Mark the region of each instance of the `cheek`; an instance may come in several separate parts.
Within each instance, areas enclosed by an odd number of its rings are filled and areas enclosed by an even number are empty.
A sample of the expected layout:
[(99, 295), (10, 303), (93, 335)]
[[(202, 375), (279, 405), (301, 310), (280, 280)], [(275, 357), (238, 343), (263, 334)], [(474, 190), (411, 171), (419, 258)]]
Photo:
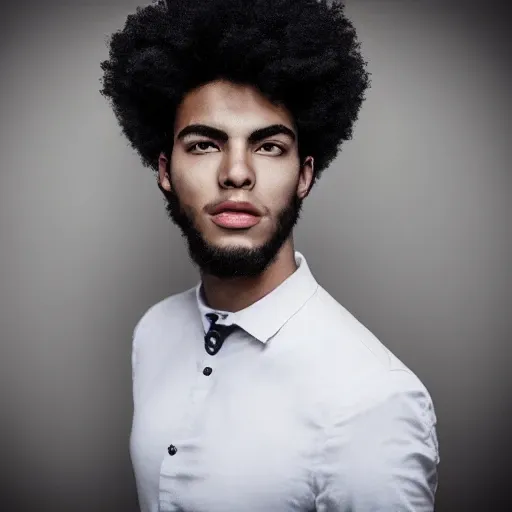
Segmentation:
[(262, 198), (263, 204), (272, 211), (275, 212), (287, 206), (292, 198), (296, 193), (298, 182), (298, 178), (290, 179), (290, 175), (278, 179), (274, 178), (267, 181), (261, 179), (257, 186), (258, 196)]
[(179, 168), (173, 168), (172, 181), (172, 185), (182, 204), (196, 211), (203, 209), (206, 204), (212, 200), (212, 184), (206, 181), (207, 173), (194, 172), (194, 170), (188, 169), (186, 173), (182, 172)]
[(196, 216), (203, 212), (205, 207), (211, 199), (207, 195), (204, 188), (200, 187), (196, 187), (188, 183), (186, 187), (179, 187), (177, 191), (179, 195), (181, 203), (186, 208), (189, 213), (193, 213)]

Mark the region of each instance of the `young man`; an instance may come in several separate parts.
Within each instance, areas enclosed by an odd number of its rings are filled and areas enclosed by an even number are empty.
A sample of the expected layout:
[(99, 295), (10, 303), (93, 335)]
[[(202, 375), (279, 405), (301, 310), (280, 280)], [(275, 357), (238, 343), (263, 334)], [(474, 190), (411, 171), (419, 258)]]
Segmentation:
[(170, 0), (141, 8), (127, 19), (124, 29), (112, 36), (109, 60), (102, 63), (104, 77), (102, 93), (109, 98), (124, 132), (147, 166), (155, 170), (170, 219), (180, 228), (201, 278), (197, 286), (156, 303), (138, 320), (133, 337), (133, 382), (134, 414), (130, 446), (141, 511), (232, 512), (308, 512), (433, 511), (437, 480), (438, 451), (432, 400), (417, 376), (316, 282), (303, 254), (294, 249), (293, 232), (303, 201), (344, 140), (349, 139), (369, 81), (354, 30), (339, 3), (311, 0)]

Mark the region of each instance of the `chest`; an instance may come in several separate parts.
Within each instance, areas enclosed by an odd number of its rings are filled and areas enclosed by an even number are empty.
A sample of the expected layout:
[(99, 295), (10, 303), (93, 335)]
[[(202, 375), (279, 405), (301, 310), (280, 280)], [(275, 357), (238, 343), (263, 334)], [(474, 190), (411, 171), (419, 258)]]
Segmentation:
[(194, 357), (182, 362), (174, 371), (139, 375), (139, 399), (135, 409), (132, 433), (132, 458), (137, 479), (142, 487), (152, 489), (148, 494), (158, 495), (159, 507), (153, 510), (191, 510), (195, 512), (237, 510), (266, 511), (270, 510), (291, 511), (312, 510), (314, 501), (311, 485), (311, 473), (321, 433), (309, 395), (278, 365), (254, 358), (250, 360), (227, 353), (226, 359), (220, 362), (209, 357)]

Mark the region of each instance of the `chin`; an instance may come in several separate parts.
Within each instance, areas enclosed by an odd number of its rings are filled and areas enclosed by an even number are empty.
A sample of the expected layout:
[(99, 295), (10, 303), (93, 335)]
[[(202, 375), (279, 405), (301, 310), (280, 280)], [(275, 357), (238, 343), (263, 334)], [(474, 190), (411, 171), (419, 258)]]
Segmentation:
[(265, 243), (256, 244), (253, 240), (246, 240), (230, 240), (211, 242), (205, 241), (205, 245), (208, 249), (209, 252), (223, 254), (227, 256), (231, 254), (236, 255), (256, 253), (264, 248)]

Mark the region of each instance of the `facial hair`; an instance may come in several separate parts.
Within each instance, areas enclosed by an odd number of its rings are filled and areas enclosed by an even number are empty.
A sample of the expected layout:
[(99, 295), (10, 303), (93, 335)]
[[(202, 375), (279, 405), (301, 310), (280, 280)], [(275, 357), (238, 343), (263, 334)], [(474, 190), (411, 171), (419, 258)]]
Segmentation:
[(166, 210), (169, 217), (180, 229), (182, 237), (187, 241), (188, 251), (192, 261), (197, 265), (202, 272), (220, 278), (247, 277), (256, 277), (262, 274), (275, 260), (284, 242), (288, 239), (300, 216), (303, 200), (294, 193), (284, 208), (278, 213), (276, 225), (268, 240), (262, 245), (256, 248), (234, 247), (219, 247), (209, 243), (195, 225), (193, 212), (188, 208), (184, 208), (177, 194), (171, 179), (171, 191), (166, 191), (159, 185), (166, 199)]

